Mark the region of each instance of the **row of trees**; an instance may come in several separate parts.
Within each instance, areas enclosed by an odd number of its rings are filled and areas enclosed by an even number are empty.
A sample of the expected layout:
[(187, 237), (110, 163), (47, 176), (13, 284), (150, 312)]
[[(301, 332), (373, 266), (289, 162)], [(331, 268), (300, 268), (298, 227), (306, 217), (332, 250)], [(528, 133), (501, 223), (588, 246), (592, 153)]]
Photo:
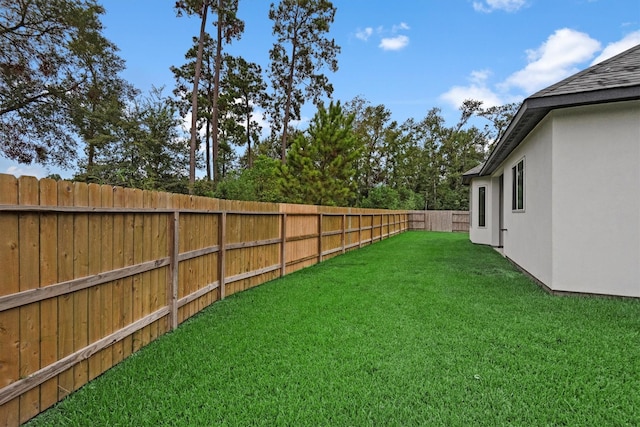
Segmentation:
[[(282, 0), (269, 9), (275, 39), (266, 73), (259, 64), (226, 53), (224, 47), (241, 37), (245, 25), (237, 16), (239, 0), (182, 0), (175, 3), (176, 14), (198, 16), (200, 29), (185, 55), (185, 63), (171, 67), (177, 84), (170, 95), (157, 88), (143, 95), (119, 76), (124, 67), (116, 46), (102, 36), (100, 16), (105, 10), (94, 0), (0, 0), (0, 154), (17, 161), (77, 167), (76, 179), (111, 184), (238, 199), (372, 207), (450, 209), (467, 208), (467, 190), (461, 186), (461, 173), (479, 163), (512, 115), (515, 105), (485, 109), (480, 102), (468, 101), (461, 108), (460, 121), (448, 128), (438, 109), (430, 110), (424, 119), (396, 123), (385, 105), (371, 105), (364, 97), (324, 105), (334, 90), (325, 72), (336, 71), (339, 47), (328, 36), (337, 9), (327, 0)], [(307, 130), (296, 130), (290, 123), (301, 118), (301, 108), (308, 101), (318, 108)], [(181, 129), (181, 121), (191, 113), (191, 129), (187, 135)], [(486, 119), (483, 129), (470, 124), (480, 117)], [(196, 181), (196, 169), (206, 169), (206, 177)], [(215, 35), (206, 30), (208, 17), (214, 23)], [(268, 129), (260, 128), (260, 113), (268, 123)]]
[[(237, 170), (225, 177), (216, 189), (215, 196), (232, 199), (278, 201), (300, 203), (400, 209), (468, 209), (468, 188), (462, 185), (462, 174), (483, 161), (492, 146), (508, 123), (516, 108), (513, 104), (500, 107), (483, 108), (482, 103), (477, 101), (467, 101), (462, 105), (458, 122), (452, 127), (447, 126), (440, 110), (433, 107), (422, 120), (409, 119), (402, 123), (392, 120), (392, 113), (383, 105), (372, 105), (363, 97), (356, 97), (343, 105), (339, 103), (320, 104), (307, 130), (296, 132), (292, 145), (287, 149), (287, 163), (282, 163), (260, 150), (269, 144), (259, 145), (259, 154), (253, 168)], [(482, 127), (470, 124), (473, 118), (485, 120)]]

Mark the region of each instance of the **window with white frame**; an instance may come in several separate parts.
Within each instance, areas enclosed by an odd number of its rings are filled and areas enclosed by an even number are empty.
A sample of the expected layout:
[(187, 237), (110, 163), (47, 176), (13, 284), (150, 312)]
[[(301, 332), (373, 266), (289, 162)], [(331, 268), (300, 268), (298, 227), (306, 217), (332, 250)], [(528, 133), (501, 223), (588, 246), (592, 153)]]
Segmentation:
[(524, 211), (525, 189), (525, 162), (523, 157), (512, 169), (512, 211)]
[(487, 187), (483, 186), (478, 188), (478, 227), (486, 227), (486, 188)]

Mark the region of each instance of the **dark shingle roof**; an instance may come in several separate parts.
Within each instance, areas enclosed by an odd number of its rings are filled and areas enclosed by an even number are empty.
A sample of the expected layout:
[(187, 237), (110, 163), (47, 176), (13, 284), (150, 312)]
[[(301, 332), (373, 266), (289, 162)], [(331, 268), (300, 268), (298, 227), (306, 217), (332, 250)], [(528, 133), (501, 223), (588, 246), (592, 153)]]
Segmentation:
[(586, 92), (612, 88), (640, 85), (640, 44), (620, 54), (584, 70), (542, 90), (532, 95), (531, 98)]
[(469, 184), (472, 178), (478, 176), (479, 176), (480, 173), (485, 163), (481, 163), (479, 164), (473, 168), (467, 171), (462, 175), (463, 183), (464, 184)]
[(524, 101), (503, 135), (494, 148), (478, 175), (486, 175), (492, 173), (502, 162), (524, 139), (539, 122), (553, 109), (584, 105), (640, 99), (640, 44), (628, 50), (569, 77), (532, 95)]

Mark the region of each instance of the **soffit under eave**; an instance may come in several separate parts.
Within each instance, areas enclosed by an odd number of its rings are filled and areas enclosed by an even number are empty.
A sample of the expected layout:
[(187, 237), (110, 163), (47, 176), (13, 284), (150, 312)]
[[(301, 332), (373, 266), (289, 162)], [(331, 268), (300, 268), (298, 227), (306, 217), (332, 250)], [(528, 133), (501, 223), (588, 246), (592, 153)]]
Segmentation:
[(502, 137), (492, 152), (479, 174), (480, 176), (491, 175), (508, 156), (516, 148), (547, 114), (552, 108), (537, 108), (535, 104), (531, 99), (527, 99), (523, 103), (519, 110)]

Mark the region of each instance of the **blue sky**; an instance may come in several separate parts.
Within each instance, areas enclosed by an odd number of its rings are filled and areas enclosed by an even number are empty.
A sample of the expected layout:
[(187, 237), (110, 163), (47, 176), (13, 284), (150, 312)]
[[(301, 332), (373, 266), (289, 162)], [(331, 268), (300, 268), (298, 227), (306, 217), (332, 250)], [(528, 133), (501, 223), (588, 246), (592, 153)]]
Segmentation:
[[(333, 98), (345, 102), (359, 95), (376, 105), (383, 104), (393, 113), (393, 118), (401, 122), (409, 118), (422, 119), (432, 107), (438, 107), (451, 125), (458, 119), (457, 108), (465, 98), (481, 99), (488, 106), (520, 101), (534, 92), (595, 63), (640, 43), (640, 0), (332, 0), (338, 11), (330, 33), (341, 49), (338, 72), (328, 74), (334, 86)], [(101, 0), (107, 12), (103, 17), (106, 36), (120, 48), (120, 54), (128, 66), (122, 76), (144, 92), (153, 86), (164, 86), (167, 94), (173, 89), (173, 78), (169, 66), (183, 64), (185, 53), (199, 29), (198, 19), (175, 16), (174, 0)], [(239, 17), (245, 21), (245, 34), (226, 50), (268, 68), (268, 52), (272, 45), (272, 22), (267, 18), (270, 0), (240, 0)], [(44, 176), (49, 172), (38, 165), (16, 165), (0, 156), (0, 172)], [(302, 112), (307, 120), (314, 114), (313, 106), (307, 106)], [(67, 178), (73, 171), (50, 170)], [(209, 30), (213, 33), (215, 28), (208, 23)]]

